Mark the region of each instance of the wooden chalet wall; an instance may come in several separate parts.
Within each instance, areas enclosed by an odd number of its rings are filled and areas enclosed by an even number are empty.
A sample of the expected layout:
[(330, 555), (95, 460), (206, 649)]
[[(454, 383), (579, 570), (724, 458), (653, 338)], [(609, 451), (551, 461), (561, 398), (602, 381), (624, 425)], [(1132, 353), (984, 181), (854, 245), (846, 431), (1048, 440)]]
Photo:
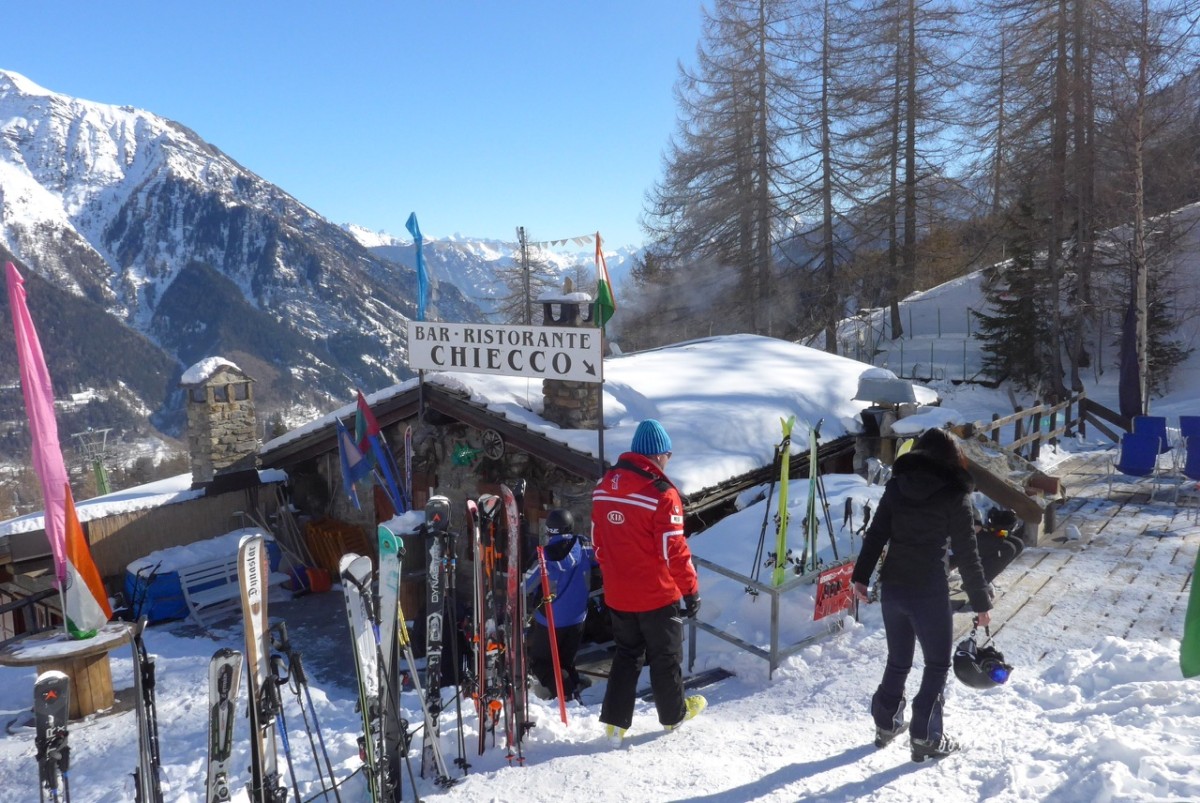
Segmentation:
[[(122, 578), (129, 563), (159, 549), (184, 545), (225, 534), (244, 526), (253, 526), (252, 516), (260, 521), (274, 514), (278, 506), (274, 485), (263, 485), (258, 487), (166, 505), (152, 509), (114, 515), (88, 522), (85, 526), (94, 559), (101, 576), (107, 580)], [(247, 515), (243, 519), (239, 511)]]

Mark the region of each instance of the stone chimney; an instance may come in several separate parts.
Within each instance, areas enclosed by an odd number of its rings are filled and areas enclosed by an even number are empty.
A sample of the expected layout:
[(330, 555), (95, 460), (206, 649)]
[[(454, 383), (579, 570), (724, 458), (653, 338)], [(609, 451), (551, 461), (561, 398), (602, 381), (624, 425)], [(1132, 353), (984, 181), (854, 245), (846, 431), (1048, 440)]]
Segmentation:
[[(566, 429), (597, 429), (600, 424), (600, 384), (567, 380), (543, 379), (544, 419)], [(543, 325), (559, 327), (592, 327), (592, 297), (586, 293), (574, 291), (571, 279), (567, 278), (561, 293), (545, 293), (538, 299), (543, 307)]]
[(184, 373), (180, 383), (187, 393), (187, 432), (193, 482), (197, 486), (211, 482), (214, 476), (227, 468), (236, 470), (255, 467), (258, 444), (256, 414), (253, 396), (252, 379), (231, 362), (220, 357), (209, 357), (195, 364)]

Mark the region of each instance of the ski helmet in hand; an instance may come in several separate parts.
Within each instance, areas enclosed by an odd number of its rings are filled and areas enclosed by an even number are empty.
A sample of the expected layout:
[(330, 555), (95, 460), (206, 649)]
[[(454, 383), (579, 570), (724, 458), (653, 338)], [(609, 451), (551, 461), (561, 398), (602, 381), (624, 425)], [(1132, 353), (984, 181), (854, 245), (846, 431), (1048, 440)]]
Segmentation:
[(572, 534), (575, 526), (573, 514), (569, 510), (563, 509), (551, 509), (547, 515), (544, 525), (545, 532), (549, 536)]
[(980, 647), (976, 645), (975, 633), (973, 632), (968, 638), (958, 644), (953, 655), (953, 666), (956, 677), (967, 686), (978, 689), (988, 689), (1005, 683), (1008, 679), (1013, 667), (1005, 662), (1003, 654), (993, 646), (987, 645)]

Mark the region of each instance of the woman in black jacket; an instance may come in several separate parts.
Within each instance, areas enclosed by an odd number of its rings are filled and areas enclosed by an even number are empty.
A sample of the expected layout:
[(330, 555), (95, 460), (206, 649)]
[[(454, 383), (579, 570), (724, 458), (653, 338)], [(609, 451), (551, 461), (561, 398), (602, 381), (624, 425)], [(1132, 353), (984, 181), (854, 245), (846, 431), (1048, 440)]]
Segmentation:
[(905, 730), (905, 683), (912, 666), (916, 642), (920, 643), (924, 658), (924, 668), (920, 688), (914, 698), (910, 736), (913, 761), (945, 756), (958, 749), (958, 744), (942, 732), (943, 691), (952, 660), (952, 614), (949, 595), (948, 550), (959, 556), (959, 570), (970, 602), (982, 626), (990, 624), (990, 600), (975, 537), (970, 496), (973, 486), (964, 458), (955, 440), (943, 430), (931, 429), (920, 436), (911, 451), (896, 460), (891, 476), (866, 535), (852, 578), (855, 596), (868, 602), (868, 582), (886, 547), (879, 577), (882, 611), (888, 649), (885, 671), (870, 705), (876, 728), (876, 747), (883, 747)]

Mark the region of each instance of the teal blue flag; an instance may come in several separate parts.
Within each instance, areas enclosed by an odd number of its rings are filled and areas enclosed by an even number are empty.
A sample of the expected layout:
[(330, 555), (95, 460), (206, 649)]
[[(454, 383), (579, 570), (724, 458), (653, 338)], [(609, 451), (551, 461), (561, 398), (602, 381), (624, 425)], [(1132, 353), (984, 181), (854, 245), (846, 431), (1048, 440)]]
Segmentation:
[(418, 286), (417, 321), (424, 321), (429, 282), (427, 270), (423, 254), (423, 240), (415, 213), (414, 211), (407, 220), (406, 227), (414, 239), (416, 250), (416, 255)]

